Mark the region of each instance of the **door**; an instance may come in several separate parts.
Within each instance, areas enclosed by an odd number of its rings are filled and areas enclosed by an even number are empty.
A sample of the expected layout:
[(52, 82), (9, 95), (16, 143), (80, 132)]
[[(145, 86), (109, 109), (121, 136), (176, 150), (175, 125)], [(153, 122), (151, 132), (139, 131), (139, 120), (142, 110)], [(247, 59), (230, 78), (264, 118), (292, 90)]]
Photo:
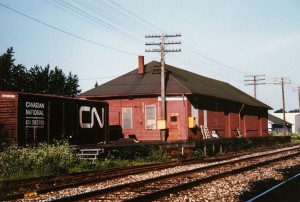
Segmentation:
[(180, 138), (180, 115), (176, 113), (171, 113), (169, 114), (168, 115), (168, 127), (169, 131), (168, 140), (179, 140)]

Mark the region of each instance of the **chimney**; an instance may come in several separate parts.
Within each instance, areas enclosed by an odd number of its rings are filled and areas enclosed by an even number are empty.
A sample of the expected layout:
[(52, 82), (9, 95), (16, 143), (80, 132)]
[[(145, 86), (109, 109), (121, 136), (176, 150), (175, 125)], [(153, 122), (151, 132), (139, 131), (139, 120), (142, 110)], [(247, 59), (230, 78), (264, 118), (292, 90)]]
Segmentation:
[(144, 57), (145, 56), (138, 56), (138, 74), (144, 74), (145, 72)]

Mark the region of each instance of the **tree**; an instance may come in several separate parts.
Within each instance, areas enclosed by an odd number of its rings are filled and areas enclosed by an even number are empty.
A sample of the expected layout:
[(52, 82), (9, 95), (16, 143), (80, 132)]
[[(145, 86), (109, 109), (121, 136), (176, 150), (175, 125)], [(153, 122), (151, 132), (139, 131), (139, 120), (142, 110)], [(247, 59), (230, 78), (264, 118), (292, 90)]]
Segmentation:
[(50, 89), (49, 82), (49, 78), (50, 66), (48, 65), (44, 68), (40, 66), (36, 65), (34, 67), (30, 68), (29, 73), (29, 83), (27, 92), (35, 93), (48, 94), (49, 94)]
[(14, 65), (11, 71), (11, 77), (10, 82), (9, 84), (12, 90), (15, 91), (22, 92), (26, 92), (29, 86), (29, 76), (30, 76), (27, 71), (26, 67), (20, 64), (16, 65)]
[(76, 74), (74, 75), (73, 76), (71, 72), (69, 72), (69, 74), (67, 78), (66, 79), (64, 90), (64, 96), (74, 97), (74, 96), (79, 94), (82, 91), (78, 89), (79, 87), (78, 82), (78, 78)]
[(8, 90), (13, 90), (13, 88), (11, 85), (11, 73), (14, 65), (14, 61), (13, 57), (14, 53), (13, 51), (13, 47), (11, 47), (7, 49), (7, 50), (4, 54), (0, 56), (0, 90), (5, 90), (10, 91)]
[(299, 112), (299, 109), (295, 109), (288, 111), (291, 113), (295, 113)]
[(19, 64), (15, 66), (13, 56), (14, 56), (13, 47), (7, 49), (7, 50), (4, 54), (0, 56), (0, 91), (11, 91), (26, 92), (46, 94), (54, 94), (62, 96), (67, 96), (74, 97), (80, 93), (78, 82), (78, 78), (76, 74), (74, 76), (70, 71), (67, 77), (66, 77), (61, 68), (55, 67), (52, 71), (49, 64), (44, 68), (40, 66), (36, 65), (28, 70), (25, 66)]
[[(276, 113), (283, 113), (283, 109), (281, 109), (283, 108), (279, 109), (273, 112)], [(286, 111), (285, 112), (286, 114)]]
[(49, 87), (50, 85), (49, 92), (47, 93), (53, 94), (64, 95), (65, 88), (66, 78), (62, 70), (57, 67), (55, 67), (53, 71), (52, 69), (49, 74)]

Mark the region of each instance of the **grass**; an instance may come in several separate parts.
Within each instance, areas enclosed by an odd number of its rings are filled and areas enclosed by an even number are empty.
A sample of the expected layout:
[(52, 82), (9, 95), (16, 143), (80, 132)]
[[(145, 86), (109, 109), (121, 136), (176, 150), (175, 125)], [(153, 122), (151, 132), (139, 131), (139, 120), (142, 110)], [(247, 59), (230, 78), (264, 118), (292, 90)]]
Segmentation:
[(46, 144), (41, 144), (34, 146), (24, 148), (20, 147), (10, 147), (0, 152), (0, 180), (6, 180), (21, 179), (69, 173), (79, 172), (98, 169), (104, 169), (116, 167), (122, 167), (157, 162), (168, 161), (170, 158), (157, 146), (140, 146), (137, 151), (126, 148), (111, 151), (105, 159), (98, 160), (93, 164), (85, 160), (80, 159), (69, 146), (67, 142), (61, 141), (52, 145)]
[[(79, 159), (79, 158), (70, 147), (68, 143), (63, 141), (61, 141), (51, 145), (43, 144), (23, 148), (21, 147), (9, 147), (0, 151), (0, 180), (6, 180), (21, 179), (69, 173), (80, 172), (98, 169), (104, 169), (116, 167), (121, 167), (168, 161), (172, 158), (159, 148), (159, 146), (139, 146), (133, 149), (129, 148), (121, 148), (110, 151), (106, 157), (97, 161), (93, 164), (86, 160)], [(205, 153), (199, 148), (193, 152), (189, 158), (201, 159)], [(291, 144), (294, 145), (300, 144), (300, 134), (292, 134)], [(248, 141), (240, 145), (244, 149), (253, 149), (253, 143)], [(273, 148), (287, 146), (287, 144), (274, 143)]]

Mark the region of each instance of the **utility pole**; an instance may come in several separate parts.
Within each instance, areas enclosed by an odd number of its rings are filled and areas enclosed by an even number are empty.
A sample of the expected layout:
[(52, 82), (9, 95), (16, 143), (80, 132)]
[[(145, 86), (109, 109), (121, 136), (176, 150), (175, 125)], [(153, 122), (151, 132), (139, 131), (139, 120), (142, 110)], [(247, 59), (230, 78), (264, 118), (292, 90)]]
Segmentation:
[(298, 92), (298, 97), (299, 109), (298, 107), (300, 113), (300, 86), (299, 86), (295, 88), (293, 88), (293, 92)]
[(254, 87), (254, 97), (256, 100), (256, 86), (258, 85), (262, 85), (267, 83), (258, 83), (258, 81), (262, 81), (266, 79), (261, 77), (265, 77), (267, 75), (247, 75), (243, 76), (246, 78), (250, 77), (254, 79), (247, 79), (243, 80), (246, 82), (249, 82), (244, 84), (245, 86), (249, 85), (253, 85)]
[(146, 35), (145, 38), (156, 38), (160, 39), (160, 42), (156, 42), (148, 43), (144, 44), (147, 46), (156, 45), (160, 46), (160, 49), (146, 49), (145, 52), (159, 52), (161, 56), (161, 104), (160, 115), (160, 119), (166, 121), (166, 109), (165, 104), (166, 106), (165, 89), (165, 54), (169, 52), (181, 52), (181, 49), (165, 49), (166, 45), (170, 45), (181, 44), (181, 43), (182, 42), (178, 41), (167, 42), (166, 39), (176, 37), (181, 37), (181, 34), (173, 34), (175, 35), (163, 34), (163, 33), (160, 35)]
[(286, 133), (287, 129), (286, 124), (285, 109), (285, 103), (284, 90), (284, 86), (285, 84), (289, 84), (291, 83), (290, 79), (289, 79), (285, 77), (280, 77), (282, 78), (275, 78), (274, 81), (275, 86), (276, 84), (280, 84), (282, 88), (282, 103), (283, 109), (282, 107), (283, 111), (283, 130), (284, 134)]

